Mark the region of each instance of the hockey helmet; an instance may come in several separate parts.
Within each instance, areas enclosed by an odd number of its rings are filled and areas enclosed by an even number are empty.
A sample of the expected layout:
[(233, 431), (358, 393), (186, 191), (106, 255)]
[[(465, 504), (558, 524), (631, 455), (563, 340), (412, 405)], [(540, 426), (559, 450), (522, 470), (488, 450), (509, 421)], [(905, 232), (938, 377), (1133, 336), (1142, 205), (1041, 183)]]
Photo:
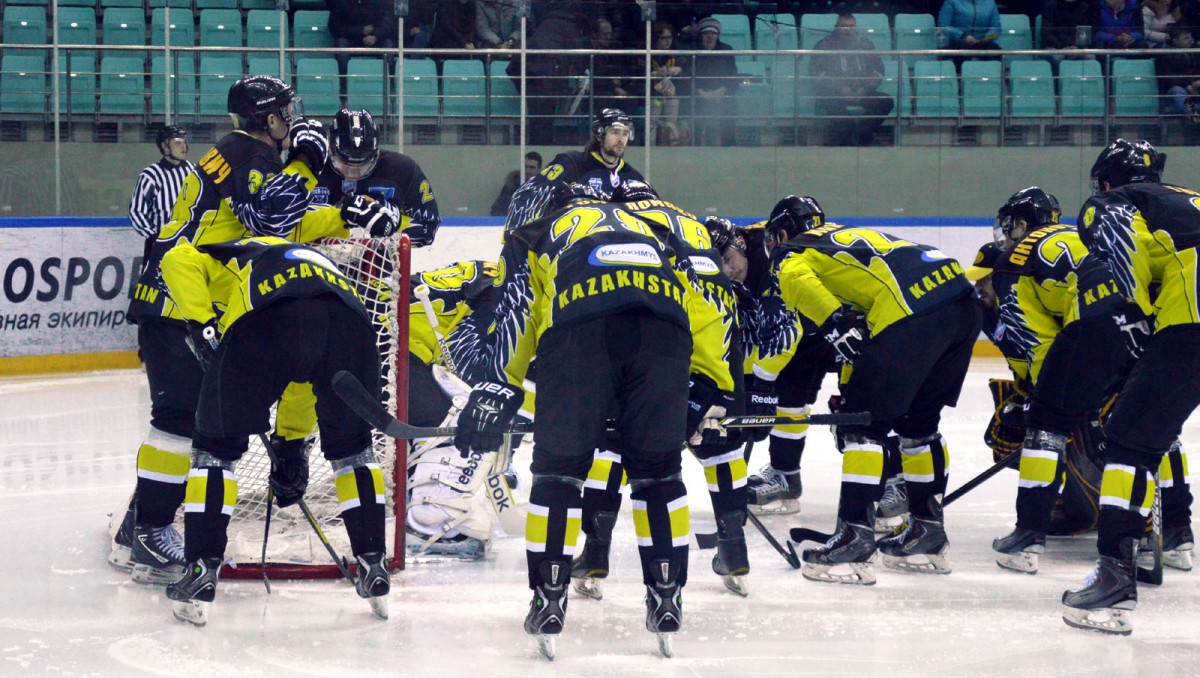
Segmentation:
[(168, 125), (159, 129), (156, 135), (156, 144), (164, 156), (169, 154), (169, 149), (163, 147), (172, 139), (177, 138), (181, 138), (186, 141), (188, 134), (184, 128), (172, 125)]
[(620, 183), (614, 190), (611, 197), (611, 202), (618, 202), (623, 203), (644, 200), (656, 200), (660, 197), (656, 190), (647, 182), (641, 180), (629, 179)]
[[(1058, 223), (1061, 216), (1061, 208), (1056, 197), (1035, 185), (1021, 190), (1012, 195), (998, 211), (993, 231), (995, 244), (1006, 251), (1015, 245), (1017, 241), (1035, 227), (1045, 225)], [(1025, 232), (1013, 237), (1017, 218), (1025, 222)]]
[(632, 118), (621, 109), (613, 108), (604, 108), (592, 122), (591, 129), (594, 140), (602, 143), (609, 128), (627, 129), (629, 133), (629, 140), (634, 141), (634, 130)]
[(781, 231), (786, 231), (789, 238), (825, 224), (825, 215), (815, 199), (808, 196), (800, 197), (789, 195), (780, 200), (774, 207), (764, 228), (763, 244), (768, 255), (780, 241), (779, 236)]
[(550, 198), (540, 215), (544, 216), (566, 206), (571, 202), (578, 199), (605, 200), (605, 196), (599, 193), (588, 184), (573, 182), (565, 182), (556, 185)]
[(276, 114), (285, 125), (290, 125), (293, 120), (303, 116), (302, 108), (293, 88), (277, 78), (269, 76), (249, 76), (239, 80), (232, 85), (228, 93), (227, 108), (237, 128), (250, 132), (266, 130), (268, 114)]
[(358, 181), (369, 175), (376, 165), (380, 154), (379, 132), (369, 111), (341, 109), (335, 116), (330, 130), (331, 164), (336, 173), (348, 181)]
[(1093, 195), (1102, 192), (1101, 183), (1107, 184), (1110, 189), (1131, 183), (1146, 182), (1159, 183), (1166, 160), (1166, 154), (1158, 152), (1149, 142), (1142, 140), (1129, 141), (1118, 137), (1102, 151), (1093, 165), (1090, 172)]
[(737, 236), (733, 223), (727, 219), (715, 216), (709, 216), (704, 220), (704, 225), (708, 233), (713, 247), (717, 249), (719, 253), (723, 254), (731, 248), (743, 251), (745, 246), (743, 239)]

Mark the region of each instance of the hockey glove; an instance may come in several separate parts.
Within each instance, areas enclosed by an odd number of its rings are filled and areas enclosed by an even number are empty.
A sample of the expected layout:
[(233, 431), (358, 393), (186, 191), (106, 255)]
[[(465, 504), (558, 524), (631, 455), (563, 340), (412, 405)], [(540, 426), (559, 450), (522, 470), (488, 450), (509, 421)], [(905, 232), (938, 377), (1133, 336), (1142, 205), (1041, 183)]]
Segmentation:
[(329, 153), (328, 142), (324, 134), (322, 125), (318, 120), (301, 118), (293, 122), (289, 130), (289, 160), (299, 159), (307, 165), (315, 175), (321, 173), (328, 159)]
[(273, 434), (270, 440), (275, 454), (268, 480), (279, 507), (283, 508), (298, 503), (304, 496), (309, 480), (308, 439), (288, 440)]
[(400, 217), (398, 209), (386, 202), (378, 201), (364, 195), (355, 195), (346, 202), (341, 210), (341, 215), (348, 227), (366, 229), (371, 237), (384, 238), (391, 236), (396, 232), (400, 224)]
[(1128, 304), (1125, 312), (1112, 316), (1122, 334), (1126, 348), (1135, 359), (1139, 358), (1148, 345), (1153, 333), (1152, 321), (1141, 310), (1133, 304)]
[(217, 320), (215, 317), (204, 323), (193, 321), (187, 321), (188, 334), (185, 341), (200, 363), (202, 370), (207, 370), (215, 355), (220, 339), (220, 334), (217, 327)]
[(459, 418), (455, 439), (455, 444), (463, 458), (468, 458), (473, 451), (483, 453), (495, 451), (501, 447), (504, 434), (510, 429), (522, 403), (524, 395), (521, 389), (508, 384), (484, 381), (474, 387)]
[(719, 424), (719, 419), (724, 417), (734, 401), (731, 393), (719, 390), (714, 381), (704, 374), (692, 374), (689, 381), (689, 394), (687, 424), (688, 442), (694, 447), (704, 445), (718, 445), (726, 442), (728, 432)]
[(817, 331), (832, 345), (844, 362), (852, 364), (854, 360), (864, 348), (869, 332), (866, 327), (861, 315), (846, 309), (842, 309), (833, 313)]
[[(1013, 380), (990, 379), (988, 384), (995, 404), (995, 410), (984, 436), (985, 443), (993, 452), (993, 461), (997, 462), (1023, 448), (1026, 431), (1026, 420), (1025, 413), (1026, 395)], [(1019, 462), (1014, 459), (1012, 468), (1016, 468)]]

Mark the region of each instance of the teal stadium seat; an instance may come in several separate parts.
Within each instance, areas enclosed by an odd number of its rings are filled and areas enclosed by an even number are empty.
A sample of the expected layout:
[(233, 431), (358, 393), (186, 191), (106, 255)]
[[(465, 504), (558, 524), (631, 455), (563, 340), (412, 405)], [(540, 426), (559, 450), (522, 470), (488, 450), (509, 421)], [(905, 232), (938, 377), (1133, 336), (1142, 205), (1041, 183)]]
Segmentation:
[(239, 7), (238, 0), (195, 0), (195, 9), (201, 12), (207, 9), (230, 9), (237, 10)]
[(4, 54), (0, 61), (0, 112), (8, 114), (44, 114), (46, 109), (47, 77), (45, 60), (42, 56), (24, 53), (14, 50)]
[(907, 68), (904, 69), (902, 78), (898, 59), (894, 58), (882, 57), (884, 73), (879, 86), (879, 91), (892, 97), (895, 103), (896, 109), (902, 117), (911, 117), (912, 111), (909, 80)]
[(447, 116), (464, 117), (482, 117), (486, 112), (486, 85), (484, 69), (482, 62), (473, 59), (469, 60), (446, 60), (443, 65), (442, 87), (443, 114)]
[(385, 102), (388, 94), (389, 80), (387, 72), (387, 61), (381, 58), (367, 57), (354, 57), (348, 60), (346, 78), (346, 94), (347, 108), (354, 110), (366, 109), (375, 116), (382, 116), (385, 112)]
[(822, 39), (833, 32), (836, 21), (837, 15), (832, 13), (810, 13), (801, 15), (799, 34), (800, 49), (811, 50)]
[(334, 116), (340, 108), (340, 76), (336, 58), (300, 54), (296, 61), (296, 91), (303, 98), (305, 115), (326, 116)]
[(275, 0), (241, 0), (240, 5), (242, 11), (247, 12), (261, 10), (267, 10), (276, 11)]
[(145, 63), (141, 57), (111, 53), (102, 56), (101, 61), (99, 84), (99, 107), (98, 112), (102, 115), (143, 115), (145, 99)]
[(810, 81), (807, 76), (808, 68), (808, 57), (793, 55), (782, 55), (773, 62), (770, 80), (772, 99), (772, 113), (775, 118), (791, 119), (797, 117), (812, 117), (813, 110)]
[[(1033, 36), (1030, 24), (1029, 17), (1023, 14), (1000, 14), (1001, 26), (996, 42), (1003, 50), (1033, 50)], [(1033, 58), (1033, 55), (1018, 55), (1007, 58), (1009, 63)]]
[[(281, 13), (273, 10), (256, 9), (246, 13), (246, 46), (258, 48), (273, 48), (278, 49), (280, 45), (281, 19)], [(283, 13), (282, 31), (286, 42), (287, 30), (287, 14)]]
[(48, 7), (50, 3), (49, 0), (10, 0), (5, 4), (13, 6), (31, 6)]
[[(754, 29), (754, 37), (755, 49), (759, 51), (788, 50), (798, 50), (799, 40), (798, 29), (794, 15), (789, 14), (758, 14), (755, 20)], [(765, 58), (760, 56), (760, 61)]]
[(772, 115), (772, 93), (766, 70), (766, 64), (762, 62), (749, 62), (739, 65), (739, 73), (742, 77), (741, 82), (736, 92), (737, 116), (737, 123), (754, 123)]
[(877, 51), (891, 51), (893, 43), (892, 31), (886, 14), (878, 13), (854, 13), (858, 34), (870, 40)]
[(144, 12), (144, 0), (99, 0), (99, 7), (105, 10), (112, 7), (123, 8), (135, 8)]
[(1144, 59), (1113, 59), (1111, 81), (1112, 87), (1113, 111), (1116, 116), (1157, 116), (1160, 111), (1155, 63), (1152, 58)]
[(104, 10), (101, 21), (101, 38), (104, 45), (146, 45), (146, 23), (143, 11), (139, 8), (112, 7)]
[(438, 80), (435, 63), (430, 59), (403, 59), (403, 91), (402, 108), (405, 116), (424, 117), (436, 117), (439, 113)]
[(299, 10), (294, 13), (293, 20), (293, 46), (297, 48), (329, 48), (334, 46), (334, 40), (328, 28), (329, 11)]
[(937, 50), (936, 24), (935, 19), (931, 14), (914, 14), (903, 13), (895, 15), (894, 24), (894, 39), (895, 49), (900, 51), (919, 50)]
[(60, 99), (65, 105), (60, 105), (60, 111), (74, 115), (94, 115), (97, 109), (96, 96), (96, 84), (97, 74), (95, 53), (72, 53), (67, 59), (68, 68), (60, 73), (59, 81)]
[(1003, 67), (1001, 62), (992, 60), (966, 61), (962, 64), (962, 75), (961, 80), (963, 117), (999, 119), (1002, 111), (1002, 79)]
[(293, 72), (289, 59), (285, 58), (283, 62), (283, 72), (280, 71), (280, 63), (278, 55), (262, 53), (249, 53), (247, 57), (247, 75), (267, 75), (282, 78), (286, 83), (292, 80)]
[[(89, 7), (60, 7), (58, 13), (58, 36), (60, 44), (70, 44), (93, 45), (97, 44), (97, 23), (95, 10)], [(95, 50), (79, 51), (71, 51), (71, 56), (81, 56), (90, 54), (94, 60)]]
[(242, 47), (243, 43), (241, 13), (235, 9), (205, 9), (200, 11), (199, 26), (199, 46)]
[(1010, 113), (1014, 118), (1048, 118), (1056, 116), (1056, 101), (1053, 75), (1050, 63), (1040, 59), (1032, 60), (1015, 61), (1011, 64), (1009, 77)]
[(1059, 64), (1059, 87), (1063, 117), (1104, 117), (1107, 106), (1105, 83), (1099, 62), (1094, 60), (1065, 60)]
[(493, 60), (489, 67), (489, 83), (491, 88), (490, 105), (490, 114), (495, 117), (520, 117), (520, 104), (519, 91), (506, 72), (509, 61)]
[[(227, 116), (228, 92), (233, 84), (244, 75), (242, 57), (216, 54), (201, 54), (199, 62), (198, 77), (198, 96), (197, 113), (202, 116)], [(307, 99), (305, 99), (307, 113)]]
[(744, 14), (713, 14), (712, 18), (718, 20), (721, 24), (720, 42), (723, 42), (735, 50), (752, 50), (752, 41), (749, 17)]
[(914, 100), (914, 116), (922, 118), (935, 117), (957, 117), (959, 113), (958, 78), (952, 61), (945, 61), (926, 59), (915, 62), (913, 82)]
[[(197, 111), (197, 88), (195, 58), (192, 52), (172, 52), (171, 86), (170, 93), (170, 108), (174, 115), (195, 115)], [(165, 114), (164, 95), (164, 54), (156, 53), (150, 56), (150, 98), (151, 114), (160, 115)]]
[[(187, 47), (195, 47), (195, 28), (191, 11), (172, 7), (170, 14), (170, 46)], [(152, 10), (150, 34), (152, 45), (160, 46), (164, 44), (164, 24), (166, 13), (163, 7)]]
[[(46, 11), (45, 7), (8, 5), (3, 11), (3, 42), (11, 44), (36, 45), (48, 43), (47, 22)], [(18, 50), (32, 56), (31, 50)]]
[[(169, 5), (172, 10), (186, 10), (190, 17), (193, 9), (192, 0), (169, 0)], [(151, 9), (164, 7), (168, 3), (164, 0), (146, 0), (146, 6)]]

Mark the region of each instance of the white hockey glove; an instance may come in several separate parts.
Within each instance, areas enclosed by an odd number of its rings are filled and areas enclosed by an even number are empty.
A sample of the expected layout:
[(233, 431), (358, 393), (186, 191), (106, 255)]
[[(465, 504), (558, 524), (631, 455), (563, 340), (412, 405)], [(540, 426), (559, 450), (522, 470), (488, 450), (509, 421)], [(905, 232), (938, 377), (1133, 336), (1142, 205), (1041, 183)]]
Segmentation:
[(293, 122), (289, 130), (289, 159), (299, 159), (307, 165), (314, 174), (319, 174), (328, 160), (329, 152), (328, 142), (324, 134), (322, 125), (318, 120), (301, 118)]
[(366, 229), (371, 237), (384, 238), (391, 236), (398, 230), (401, 221), (398, 209), (386, 202), (375, 200), (369, 197), (361, 195), (355, 195), (346, 202), (341, 210), (341, 217), (349, 227)]
[(213, 360), (220, 340), (220, 334), (217, 327), (217, 320), (215, 317), (204, 323), (193, 321), (187, 321), (188, 334), (185, 340), (201, 365), (202, 370), (206, 371)]
[(728, 406), (733, 403), (733, 394), (719, 390), (715, 382), (708, 376), (701, 374), (692, 374), (689, 380), (689, 391), (687, 421), (688, 442), (694, 447), (704, 445), (716, 445), (724, 443), (727, 437), (727, 430), (719, 424), (719, 420), (725, 416), (728, 411)]

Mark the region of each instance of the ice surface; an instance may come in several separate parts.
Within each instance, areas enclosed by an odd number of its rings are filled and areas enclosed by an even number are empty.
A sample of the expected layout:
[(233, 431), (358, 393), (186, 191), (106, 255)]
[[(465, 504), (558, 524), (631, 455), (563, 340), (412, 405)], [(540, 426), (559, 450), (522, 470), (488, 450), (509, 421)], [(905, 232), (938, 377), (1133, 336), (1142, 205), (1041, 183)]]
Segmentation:
[[(138, 586), (106, 565), (108, 517), (133, 487), (135, 452), (147, 430), (149, 400), (144, 374), (133, 369), (54, 378), (0, 378), (0, 535), (6, 569), (0, 584), (0, 675), (99, 676), (479, 676), (942, 676), (1200, 676), (1200, 574), (1168, 570), (1162, 588), (1143, 586), (1132, 638), (1117, 638), (1066, 628), (1059, 616), (1060, 592), (1080, 582), (1094, 560), (1094, 536), (1051, 540), (1036, 577), (999, 570), (991, 556), (990, 541), (1011, 528), (1017, 474), (1007, 470), (946, 509), (952, 575), (908, 575), (878, 568), (878, 585), (866, 588), (806, 582), (753, 531), (749, 532), (752, 595), (745, 600), (726, 591), (709, 566), (713, 551), (692, 552), (684, 598), (685, 628), (675, 637), (676, 658), (662, 659), (643, 623), (642, 587), (627, 500), (615, 537), (611, 576), (602, 603), (573, 597), (555, 663), (544, 662), (520, 626), (528, 604), (522, 536), (500, 537), (485, 563), (410, 565), (393, 583), (390, 621), (378, 620), (345, 582), (274, 582), (269, 596), (260, 581), (222, 581), (207, 627), (199, 630), (174, 621), (160, 587)], [(951, 489), (992, 463), (981, 434), (991, 409), (986, 380), (1006, 373), (999, 360), (976, 360), (958, 408), (947, 412), (942, 429), (951, 446)], [(840, 461), (827, 430), (813, 428), (803, 463), (805, 493), (800, 516), (765, 517), (765, 522), (781, 540), (797, 524), (828, 531), (833, 525)], [(711, 509), (698, 463), (684, 459), (695, 531), (713, 530)], [(1193, 418), (1184, 431), (1185, 448), (1198, 448), (1200, 420)], [(768, 460), (763, 444), (751, 460), (752, 472)], [(517, 459), (526, 488), (528, 455)]]

